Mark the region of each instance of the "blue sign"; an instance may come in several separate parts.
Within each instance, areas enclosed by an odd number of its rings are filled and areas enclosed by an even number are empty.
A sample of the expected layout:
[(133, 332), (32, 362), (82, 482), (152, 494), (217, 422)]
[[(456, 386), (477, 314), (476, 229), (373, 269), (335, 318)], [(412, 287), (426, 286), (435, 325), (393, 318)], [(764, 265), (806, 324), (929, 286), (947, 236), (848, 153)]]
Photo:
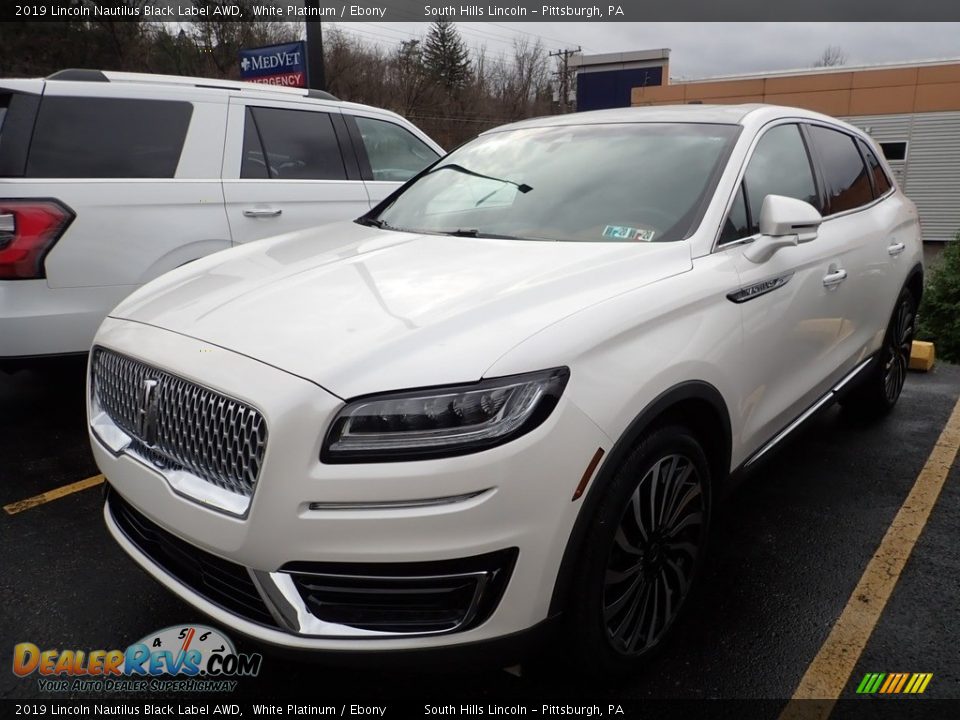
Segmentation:
[(246, 81), (291, 87), (307, 87), (306, 43), (302, 41), (295, 42), (250, 49), (240, 49), (239, 56), (241, 78)]

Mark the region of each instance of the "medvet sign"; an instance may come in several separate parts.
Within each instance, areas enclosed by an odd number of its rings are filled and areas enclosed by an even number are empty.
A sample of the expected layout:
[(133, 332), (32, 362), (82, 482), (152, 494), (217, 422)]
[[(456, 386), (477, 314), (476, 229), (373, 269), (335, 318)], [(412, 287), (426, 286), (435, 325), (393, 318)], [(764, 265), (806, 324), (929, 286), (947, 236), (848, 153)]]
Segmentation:
[(243, 49), (239, 51), (241, 78), (246, 81), (292, 87), (307, 87), (306, 66), (306, 46), (303, 41), (250, 49)]

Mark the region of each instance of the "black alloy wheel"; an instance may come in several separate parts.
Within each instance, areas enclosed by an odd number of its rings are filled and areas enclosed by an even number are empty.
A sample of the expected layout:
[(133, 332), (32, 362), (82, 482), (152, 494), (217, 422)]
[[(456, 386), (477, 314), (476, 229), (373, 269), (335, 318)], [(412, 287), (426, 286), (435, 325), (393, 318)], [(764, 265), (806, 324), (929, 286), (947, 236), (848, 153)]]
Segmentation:
[(900, 293), (890, 319), (881, 349), (873, 366), (840, 401), (845, 410), (868, 420), (885, 415), (895, 406), (905, 385), (911, 355), (916, 323), (916, 300), (907, 288)]
[(915, 328), (915, 316), (912, 297), (901, 296), (895, 309), (887, 335), (883, 352), (884, 388), (887, 402), (892, 405), (897, 401), (904, 385), (909, 365)]
[(711, 469), (704, 450), (697, 438), (684, 426), (671, 424), (650, 430), (636, 441), (626, 458), (607, 476), (599, 475), (590, 496), (589, 523), (574, 571), (575, 585), (568, 596), (561, 654), (565, 663), (578, 673), (606, 679), (628, 676), (643, 666), (660, 651), (676, 627), (696, 586), (707, 548), (711, 510)]
[(690, 458), (680, 454), (669, 454), (658, 459), (641, 478), (622, 513), (608, 558), (603, 593), (603, 615), (608, 639), (616, 651), (630, 655), (644, 652), (657, 645), (672, 624), (691, 586), (705, 531), (705, 496), (696, 466)]

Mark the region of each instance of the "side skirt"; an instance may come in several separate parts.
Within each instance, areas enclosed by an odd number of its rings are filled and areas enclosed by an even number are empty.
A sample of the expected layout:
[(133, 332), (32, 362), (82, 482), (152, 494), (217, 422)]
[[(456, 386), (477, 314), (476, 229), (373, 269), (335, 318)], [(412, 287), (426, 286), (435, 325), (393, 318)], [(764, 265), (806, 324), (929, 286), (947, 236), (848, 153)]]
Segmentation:
[(732, 477), (736, 478), (752, 469), (759, 460), (821, 410), (829, 406), (838, 399), (852, 382), (873, 364), (877, 357), (873, 355), (860, 363), (807, 409), (752, 454), (737, 468), (731, 473)]

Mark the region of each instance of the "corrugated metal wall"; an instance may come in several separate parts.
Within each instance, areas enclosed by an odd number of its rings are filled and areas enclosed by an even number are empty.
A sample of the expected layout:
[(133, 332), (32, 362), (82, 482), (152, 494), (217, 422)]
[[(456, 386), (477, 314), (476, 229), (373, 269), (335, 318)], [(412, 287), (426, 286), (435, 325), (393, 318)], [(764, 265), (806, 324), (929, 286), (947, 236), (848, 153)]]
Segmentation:
[(954, 239), (960, 227), (960, 112), (942, 112), (876, 116), (860, 116), (844, 119), (852, 124), (865, 130), (878, 142), (908, 141), (907, 155), (904, 161), (890, 163), (899, 183), (906, 193), (917, 205), (923, 226), (924, 239), (928, 241), (945, 241)]

